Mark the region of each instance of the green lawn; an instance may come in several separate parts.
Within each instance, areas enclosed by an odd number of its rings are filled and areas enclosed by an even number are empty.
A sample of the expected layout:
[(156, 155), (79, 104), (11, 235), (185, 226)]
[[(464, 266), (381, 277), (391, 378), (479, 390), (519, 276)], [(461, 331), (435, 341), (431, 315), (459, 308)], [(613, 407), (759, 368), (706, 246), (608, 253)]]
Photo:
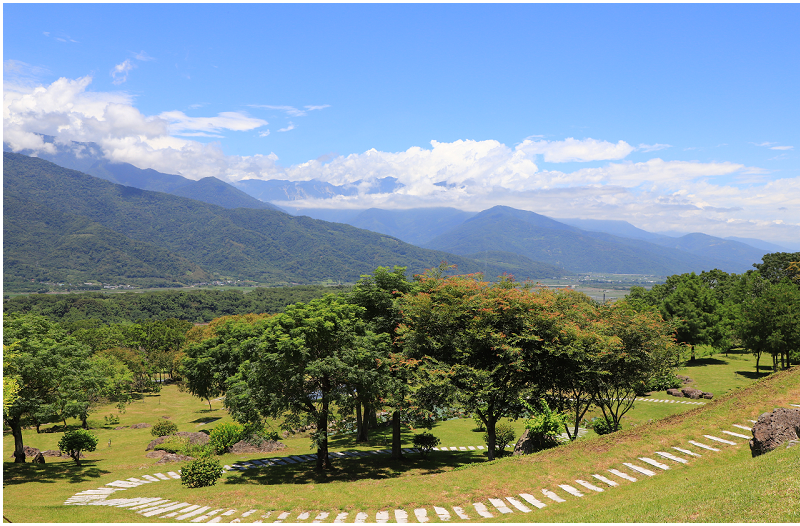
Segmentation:
[[(149, 484), (121, 492), (119, 497), (152, 496), (216, 507), (260, 510), (242, 522), (258, 520), (266, 512), (292, 511), (294, 519), (300, 511), (348, 511), (350, 523), (358, 511), (368, 512), (372, 522), (378, 510), (405, 509), (414, 523), (413, 509), (426, 506), (431, 522), (438, 522), (431, 506), (462, 506), (477, 521), (471, 503), (524, 492), (533, 493), (597, 473), (662, 449), (726, 429), (782, 404), (800, 403), (800, 367), (757, 381), (736, 371), (754, 371), (754, 361), (744, 355), (716, 355), (713, 362), (692, 365), (680, 373), (691, 377), (698, 388), (715, 393), (715, 400), (703, 406), (641, 402), (627, 416), (627, 429), (611, 435), (583, 439), (545, 452), (487, 463), (482, 452), (435, 452), (426, 460), (411, 454), (401, 463), (382, 456), (334, 461), (335, 470), (318, 474), (310, 463), (228, 473), (213, 488), (187, 489), (177, 481)], [(722, 521), (799, 522), (800, 447), (751, 459), (745, 443), (703, 457), (654, 477), (546, 508), (527, 514), (515, 513), (491, 520), (559, 522), (709, 522)], [(101, 440), (97, 452), (89, 453), (83, 466), (48, 456), (46, 465), (4, 463), (4, 515), (14, 522), (152, 522), (133, 511), (103, 506), (63, 506), (64, 500), (77, 492), (98, 487), (114, 480), (177, 469), (177, 465), (155, 466), (156, 460), (144, 457), (146, 444), (152, 439), (148, 430), (99, 428), (94, 430)], [(218, 400), (209, 405), (168, 385), (159, 396), (146, 396), (130, 405), (119, 424), (153, 423), (165, 415), (177, 423), (180, 431), (210, 430), (217, 423), (230, 420)], [(483, 433), (476, 432), (472, 418), (439, 422), (432, 431), (447, 446), (481, 445)], [(284, 439), (287, 449), (268, 455), (224, 455), (221, 460), (226, 464), (245, 459), (311, 453), (307, 435)], [(55, 449), (61, 432), (36, 434), (34, 430), (24, 430), (26, 444), (42, 449)], [(332, 438), (331, 451), (385, 448), (382, 438), (375, 436), (373, 447), (356, 447), (351, 435)], [(13, 437), (4, 433), (3, 455), (7, 461), (13, 450)], [(404, 444), (410, 447), (413, 431), (404, 431)], [(713, 389), (736, 392), (721, 399)], [(112, 410), (106, 409), (96, 415), (97, 422)], [(521, 432), (522, 421), (513, 422)], [(220, 419), (204, 426), (210, 418)]]

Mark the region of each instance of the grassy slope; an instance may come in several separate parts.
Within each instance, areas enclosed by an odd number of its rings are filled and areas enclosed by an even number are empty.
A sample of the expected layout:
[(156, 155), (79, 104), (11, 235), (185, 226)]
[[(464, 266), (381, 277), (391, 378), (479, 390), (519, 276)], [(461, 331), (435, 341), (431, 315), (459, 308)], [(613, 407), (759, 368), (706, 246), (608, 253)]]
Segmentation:
[[(157, 496), (217, 507), (268, 510), (305, 511), (368, 511), (373, 521), (377, 510), (427, 508), (432, 516), (431, 505), (465, 506), (494, 497), (504, 497), (523, 492), (535, 493), (616, 467), (639, 456), (650, 456), (706, 434), (716, 434), (783, 404), (800, 402), (800, 367), (743, 387), (705, 406), (679, 406), (682, 412), (608, 436), (585, 440), (531, 456), (505, 459), (492, 464), (482, 463), (480, 453), (435, 453), (428, 462), (413, 456), (399, 466), (382, 457), (336, 461), (337, 471), (319, 475), (306, 464), (227, 474), (216, 487), (188, 490), (174, 482), (146, 485), (124, 492), (126, 497)], [(735, 446), (723, 446), (721, 453), (709, 453), (685, 466), (672, 466), (670, 471), (581, 499), (574, 499), (527, 514), (515, 513), (495, 520), (563, 522), (799, 521), (798, 496), (800, 492), (800, 448), (777, 451), (752, 460), (745, 442)], [(96, 506), (65, 507), (60, 503), (73, 494), (118, 479), (164, 471), (143, 456), (150, 430), (98, 430), (101, 446), (80, 469), (67, 461), (50, 461), (46, 466), (4, 464), (4, 512), (12, 521), (129, 522), (144, 518), (130, 511)], [(202, 402), (170, 389), (165, 389), (162, 406), (155, 395), (134, 403), (123, 416), (122, 424), (156, 421), (161, 415), (170, 415), (182, 431), (213, 427), (197, 424), (215, 415), (228, 419), (216, 401), (212, 412)], [(481, 434), (472, 432), (472, 420), (456, 420), (440, 424), (434, 431), (448, 445), (479, 445)], [(42, 449), (54, 448), (60, 433), (38, 435), (26, 430), (27, 443)], [(307, 437), (287, 439), (288, 449), (275, 456), (309, 453)], [(4, 436), (4, 456), (9, 457), (13, 443), (10, 436)], [(227, 463), (257, 455), (226, 455), (222, 460)], [(353, 444), (338, 438), (331, 449), (342, 450)], [(260, 513), (249, 516), (244, 522), (258, 519)], [(474, 510), (467, 510), (475, 521)]]

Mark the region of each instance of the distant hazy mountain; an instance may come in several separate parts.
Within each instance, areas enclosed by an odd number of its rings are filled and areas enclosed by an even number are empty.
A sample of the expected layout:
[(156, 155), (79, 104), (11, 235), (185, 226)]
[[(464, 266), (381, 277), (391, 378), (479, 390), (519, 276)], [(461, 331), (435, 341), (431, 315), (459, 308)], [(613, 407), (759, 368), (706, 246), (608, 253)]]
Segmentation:
[(709, 240), (694, 237), (684, 240), (680, 247), (666, 247), (642, 240), (620, 237), (600, 232), (589, 232), (535, 213), (499, 206), (478, 214), (456, 227), (422, 246), (464, 255), (496, 250), (515, 253), (534, 260), (562, 266), (568, 270), (577, 271), (666, 275), (717, 268), (731, 272), (742, 272), (761, 259), (762, 254), (747, 251), (738, 246), (723, 244), (723, 248)]
[[(78, 143), (74, 142), (69, 145), (57, 145), (57, 152), (53, 154), (39, 152), (36, 156), (63, 167), (75, 170), (119, 184), (141, 189), (168, 193), (230, 208), (280, 209), (274, 205), (257, 199), (239, 189), (214, 177), (209, 177), (196, 181), (174, 174), (166, 174), (150, 169), (141, 169), (128, 163), (113, 163), (104, 158), (98, 145), (94, 143)], [(53, 137), (44, 136), (45, 141), (53, 143)], [(4, 142), (4, 152), (10, 152), (9, 146)], [(32, 151), (24, 150), (20, 154), (31, 155)]]
[(737, 241), (768, 252), (768, 253), (775, 252), (791, 252), (792, 250), (788, 248), (772, 243), (757, 239), (749, 238), (744, 238), (732, 236), (729, 236), (723, 239), (734, 241)]
[[(62, 254), (76, 254), (74, 269), (91, 276), (102, 273), (95, 263), (134, 260), (133, 252), (149, 247), (161, 249), (161, 256), (152, 251), (133, 266), (159, 268), (172, 258), (170, 265), (185, 276), (185, 281), (196, 281), (191, 274), (206, 271), (217, 276), (253, 280), (264, 283), (311, 283), (329, 280), (353, 281), (381, 266), (405, 265), (410, 273), (418, 273), (446, 261), (458, 265), (458, 272), (486, 272), (491, 279), (504, 272), (514, 272), (520, 279), (545, 277), (564, 272), (549, 266), (544, 277), (540, 268), (522, 268), (519, 262), (505, 267), (489, 261), (479, 262), (459, 255), (416, 247), (389, 236), (341, 224), (294, 216), (278, 211), (241, 208), (231, 209), (160, 192), (153, 192), (116, 184), (36, 158), (4, 152), (3, 175), (4, 197), (19, 204), (4, 207), (4, 223), (12, 227), (4, 236), (4, 267), (20, 271), (3, 279), (33, 279), (55, 271), (60, 263), (50, 248), (69, 238), (70, 246)], [(25, 203), (32, 203), (30, 209), (51, 211), (52, 218), (37, 222), (28, 216)], [(25, 223), (35, 224), (42, 236), (26, 234)], [(167, 280), (169, 273), (165, 271), (156, 276)], [(185, 268), (174, 267), (185, 260)]]
[(640, 229), (625, 221), (621, 220), (604, 220), (582, 219), (560, 219), (559, 217), (558, 221), (588, 231), (602, 232), (621, 237), (651, 241), (669, 237), (661, 234), (656, 234)]

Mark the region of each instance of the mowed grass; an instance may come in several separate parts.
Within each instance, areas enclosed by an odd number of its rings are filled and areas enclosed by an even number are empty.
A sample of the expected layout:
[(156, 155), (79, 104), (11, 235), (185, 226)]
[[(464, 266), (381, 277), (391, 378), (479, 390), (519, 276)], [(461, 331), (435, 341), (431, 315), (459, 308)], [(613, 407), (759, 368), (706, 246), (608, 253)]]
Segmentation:
[[(674, 446), (687, 446), (686, 441), (731, 428), (732, 423), (742, 424), (775, 407), (800, 402), (800, 367), (757, 381), (744, 377), (749, 387), (736, 389), (731, 395), (702, 406), (640, 402), (630, 414), (637, 425), (611, 435), (581, 440), (546, 452), (487, 463), (482, 452), (435, 452), (426, 460), (412, 454), (399, 463), (382, 456), (334, 461), (334, 471), (317, 473), (311, 463), (227, 473), (213, 488), (187, 489), (176, 480), (149, 484), (119, 493), (119, 497), (150, 496), (210, 506), (260, 510), (242, 521), (252, 522), (268, 511), (288, 511), (333, 512), (326, 521), (331, 522), (339, 510), (353, 514), (365, 510), (373, 520), (379, 510), (427, 508), (432, 522), (438, 522), (431, 506), (463, 506), (477, 520), (470, 503), (527, 492), (532, 494), (597, 473)], [(559, 522), (798, 521), (800, 448), (777, 451), (752, 460), (744, 440), (739, 444), (691, 461), (689, 466), (672, 465), (670, 471), (581, 499), (575, 499), (526, 514), (516, 513), (493, 520)], [(78, 491), (93, 489), (114, 480), (177, 469), (175, 464), (159, 465), (144, 456), (150, 429), (96, 429), (101, 445), (79, 468), (71, 461), (48, 458), (46, 466), (4, 464), (4, 514), (14, 522), (151, 522), (132, 511), (101, 506), (63, 506), (64, 500)], [(172, 387), (166, 387), (160, 396), (148, 396), (132, 404), (122, 416), (121, 426), (142, 422), (154, 423), (165, 414), (178, 424), (180, 431), (209, 430), (219, 422), (231, 420), (218, 401), (209, 406)], [(470, 418), (439, 422), (432, 431), (448, 446), (481, 445), (483, 436)], [(311, 453), (307, 435), (284, 439), (287, 449), (272, 454), (224, 455), (222, 461), (229, 464), (238, 460)], [(686, 372), (702, 390), (710, 390), (701, 383), (734, 374), (739, 364), (732, 360), (728, 365), (712, 364)], [(26, 444), (43, 449), (55, 449), (61, 433), (39, 434), (25, 429)], [(349, 435), (332, 438), (331, 450), (385, 448), (379, 437), (372, 447), (356, 446)], [(5, 459), (13, 452), (13, 438), (4, 435)], [(413, 431), (404, 431), (404, 445), (410, 446)], [(731, 372), (713, 373), (710, 369), (730, 366)], [(654, 411), (676, 411), (656, 417)], [(522, 421), (512, 423), (521, 431)], [(211, 418), (221, 419), (204, 425)]]

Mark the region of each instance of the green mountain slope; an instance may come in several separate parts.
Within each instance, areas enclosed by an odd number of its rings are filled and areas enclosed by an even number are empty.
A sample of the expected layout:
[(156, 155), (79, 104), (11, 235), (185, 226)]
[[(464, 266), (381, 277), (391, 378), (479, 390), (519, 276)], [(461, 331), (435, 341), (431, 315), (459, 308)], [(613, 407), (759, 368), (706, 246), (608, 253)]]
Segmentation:
[[(290, 282), (309, 283), (331, 280), (352, 281), (379, 266), (404, 265), (412, 274), (436, 266), (443, 260), (456, 264), (460, 272), (485, 271), (490, 278), (510, 269), (494, 265), (485, 265), (469, 259), (440, 251), (421, 249), (394, 238), (345, 225), (292, 216), (278, 211), (240, 208), (230, 209), (158, 192), (152, 192), (115, 184), (35, 158), (4, 152), (4, 195), (31, 201), (72, 216), (81, 216), (134, 240), (152, 244), (185, 258), (207, 271), (223, 276), (255, 280), (264, 283)], [(519, 278), (534, 278), (538, 276), (516, 272)]]
[(3, 216), (3, 261), (4, 283), (15, 289), (14, 284), (30, 280), (75, 283), (91, 280), (107, 283), (123, 283), (147, 286), (174, 286), (184, 283), (208, 280), (211, 276), (197, 265), (164, 249), (126, 237), (84, 217), (72, 216), (37, 203), (6, 194), (4, 198)]

